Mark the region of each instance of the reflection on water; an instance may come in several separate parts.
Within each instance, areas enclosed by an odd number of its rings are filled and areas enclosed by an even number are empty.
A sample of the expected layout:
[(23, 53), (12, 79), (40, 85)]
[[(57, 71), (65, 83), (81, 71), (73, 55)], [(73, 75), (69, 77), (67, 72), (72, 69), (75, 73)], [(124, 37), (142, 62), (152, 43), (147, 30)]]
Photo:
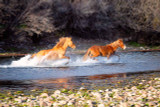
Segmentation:
[(51, 79), (39, 80), (25, 80), (23, 81), (19, 80), (13, 81), (9, 81), (1, 80), (0, 83), (0, 88), (3, 89), (30, 89), (28, 90), (37, 89), (46, 89), (44, 88), (51, 89), (63, 89), (61, 88), (70, 89), (78, 89), (82, 87), (86, 87), (88, 89), (94, 89), (97, 87), (112, 87), (116, 85), (122, 87), (127, 84), (128, 84), (136, 79), (140, 78), (141, 79), (149, 79), (150, 76), (148, 75), (151, 75), (151, 77), (156, 76), (160, 76), (160, 71), (148, 71), (150, 72), (130, 73), (126, 73), (112, 74), (108, 74), (98, 75), (74, 77), (62, 78)]
[(74, 77), (63, 78), (51, 79), (40, 80), (20, 81), (22, 80), (11, 81), (7, 80), (7, 81), (4, 80), (0, 81), (0, 87), (4, 87), (15, 88), (19, 87), (24, 88), (29, 88), (27, 87), (34, 88), (32, 87), (37, 88), (43, 87), (58, 88), (62, 88), (73, 89), (81, 87), (82, 84), (91, 83), (96, 83), (96, 80), (105, 80), (111, 78), (119, 77), (126, 78), (126, 73), (122, 73), (120, 74), (113, 74), (107, 75), (109, 74), (97, 75), (90, 76)]
[(74, 89), (76, 87), (81, 86), (81, 84), (87, 83), (91, 83), (91, 81), (96, 80), (102, 80), (111, 78), (116, 77), (120, 77), (125, 78), (126, 76), (126, 74), (124, 73), (120, 74), (115, 74), (107, 75), (109, 74), (97, 75), (89, 76), (77, 77), (63, 78), (53, 79), (41, 80), (37, 80), (35, 81), (37, 85), (38, 84), (44, 84), (42, 85), (51, 84), (56, 84), (56, 87), (65, 88), (69, 88)]
[(108, 74), (100, 75), (88, 76), (88, 79), (91, 80), (99, 80), (109, 78), (117, 77), (121, 77), (125, 78), (126, 77), (126, 73), (121, 73), (119, 74), (114, 74), (106, 75)]

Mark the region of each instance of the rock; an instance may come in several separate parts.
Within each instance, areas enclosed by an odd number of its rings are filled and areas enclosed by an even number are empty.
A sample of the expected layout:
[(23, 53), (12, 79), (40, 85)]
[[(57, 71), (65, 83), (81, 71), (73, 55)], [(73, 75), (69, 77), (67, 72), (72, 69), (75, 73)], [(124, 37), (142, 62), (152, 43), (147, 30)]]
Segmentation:
[(33, 107), (34, 105), (32, 101), (27, 103), (29, 107)]
[(160, 85), (156, 85), (155, 88), (160, 88)]
[(117, 94), (116, 94), (112, 97), (119, 100), (120, 100), (124, 99), (123, 98)]
[(141, 107), (141, 105), (140, 104), (136, 104), (135, 107)]
[(160, 78), (156, 77), (158, 78), (154, 78), (154, 80), (156, 80), (160, 81)]
[(62, 92), (59, 90), (57, 90), (53, 93), (56, 94), (60, 94)]
[(105, 98), (109, 98), (110, 97), (108, 93), (105, 93)]
[(22, 103), (22, 99), (20, 98), (15, 98), (14, 100), (18, 103)]
[(48, 94), (47, 93), (43, 93), (39, 96), (42, 98), (48, 97)]
[(97, 92), (91, 92), (92, 95), (98, 98), (101, 98), (101, 94)]
[(62, 100), (62, 101), (57, 102), (59, 103), (59, 105), (63, 105), (67, 104), (67, 101)]
[(31, 99), (29, 97), (26, 102), (31, 102)]
[(119, 107), (128, 107), (128, 104), (125, 102), (120, 102), (120, 103)]
[(40, 107), (45, 107), (49, 105), (45, 102), (43, 101), (42, 101), (40, 101)]
[(105, 107), (105, 105), (103, 104), (98, 104), (98, 107)]
[(149, 106), (155, 106), (155, 102), (148, 102)]
[(111, 90), (107, 89), (105, 91), (107, 92)]
[(78, 90), (86, 90), (86, 88), (82, 87)]
[(48, 102), (52, 100), (52, 98), (51, 97), (47, 97), (43, 99), (43, 101)]
[(83, 105), (84, 103), (84, 101), (80, 101), (82, 100), (78, 101), (78, 104)]
[(75, 97), (74, 94), (72, 94), (68, 96), (70, 99)]
[(137, 90), (136, 86), (134, 86), (130, 89), (133, 90), (135, 90), (133, 91)]
[(92, 101), (91, 100), (87, 100), (86, 104), (87, 103), (90, 107), (93, 107)]
[(140, 47), (141, 50), (145, 50), (145, 48), (144, 47)]
[(112, 92), (118, 92), (120, 90), (116, 89), (113, 89)]
[(154, 91), (155, 89), (155, 88), (151, 86), (147, 88), (147, 90)]
[(27, 97), (22, 97), (21, 100), (22, 98), (22, 102), (26, 102), (27, 101)]
[(55, 94), (50, 95), (54, 97), (60, 96), (61, 92), (60, 90), (57, 90), (53, 93)]
[(53, 107), (59, 107), (59, 103), (55, 102), (53, 103)]
[(50, 102), (46, 102), (48, 106), (48, 107), (52, 107), (52, 103)]
[(73, 103), (74, 102), (70, 101), (66, 104), (69, 106), (73, 105)]
[(99, 90), (100, 94), (101, 93), (105, 92), (103, 90)]

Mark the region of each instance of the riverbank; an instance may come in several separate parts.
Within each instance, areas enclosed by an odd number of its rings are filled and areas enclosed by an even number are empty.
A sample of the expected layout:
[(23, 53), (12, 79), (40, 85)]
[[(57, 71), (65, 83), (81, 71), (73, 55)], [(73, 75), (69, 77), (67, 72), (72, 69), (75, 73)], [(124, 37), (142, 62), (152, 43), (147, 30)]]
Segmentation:
[(13, 106), (11, 107), (17, 106), (28, 107), (26, 106), (33, 107), (53, 106), (56, 107), (95, 107), (93, 106), (100, 107), (110, 106), (115, 107), (140, 107), (149, 106), (147, 107), (155, 106), (159, 107), (160, 105), (160, 73), (152, 74), (153, 73), (149, 74), (144, 74), (137, 76), (131, 76), (131, 77), (127, 79), (122, 79), (125, 81), (113, 81), (114, 79), (109, 84), (109, 81), (105, 80), (107, 82), (104, 82), (104, 86), (98, 87), (98, 85), (94, 84), (98, 88), (92, 88), (86, 87), (85, 83), (81, 85), (82, 86), (78, 89), (68, 89), (64, 88), (54, 89), (49, 89), (45, 88), (42, 90), (43, 89), (22, 90), (8, 90), (10, 89), (9, 87), (6, 91), (5, 89), (0, 91), (0, 106), (2, 107)]

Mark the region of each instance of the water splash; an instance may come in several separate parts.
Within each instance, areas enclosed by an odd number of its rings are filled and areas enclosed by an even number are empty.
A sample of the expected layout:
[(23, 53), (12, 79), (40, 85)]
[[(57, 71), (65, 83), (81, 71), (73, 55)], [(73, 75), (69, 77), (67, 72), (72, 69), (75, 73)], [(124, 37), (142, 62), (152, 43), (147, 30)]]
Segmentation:
[(81, 56), (74, 58), (68, 59), (52, 60), (44, 60), (45, 59), (45, 55), (42, 59), (42, 60), (39, 60), (39, 59), (35, 57), (32, 59), (30, 59), (30, 56), (32, 55), (29, 55), (25, 56), (17, 60), (12, 61), (11, 64), (7, 65), (0, 65), (0, 68), (18, 67), (63, 67), (78, 66), (91, 66), (100, 64), (105, 63), (113, 63), (117, 62), (117, 58), (116, 57), (112, 57), (112, 58), (108, 60), (107, 58), (101, 57), (95, 58), (98, 60), (89, 59), (85, 61), (83, 61)]

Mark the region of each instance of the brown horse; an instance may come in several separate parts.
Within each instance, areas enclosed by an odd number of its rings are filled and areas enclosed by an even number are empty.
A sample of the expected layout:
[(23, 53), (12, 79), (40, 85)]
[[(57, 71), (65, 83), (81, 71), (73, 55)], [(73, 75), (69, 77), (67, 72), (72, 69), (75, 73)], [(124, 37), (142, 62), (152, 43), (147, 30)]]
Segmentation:
[(113, 54), (114, 54), (118, 47), (122, 47), (120, 48), (125, 49), (126, 47), (124, 44), (122, 39), (119, 39), (114, 42), (109, 44), (108, 44), (104, 46), (98, 46), (96, 45), (89, 48), (83, 58), (83, 61), (85, 61), (89, 58), (92, 58), (100, 56), (104, 56), (105, 57), (106, 56), (109, 60), (109, 57)]
[(44, 59), (44, 55), (45, 57), (44, 61), (45, 60), (48, 59), (46, 60), (50, 60), (65, 59), (63, 58), (71, 59), (69, 57), (65, 56), (65, 54), (68, 46), (69, 47), (70, 47), (74, 49), (76, 48), (76, 45), (72, 42), (72, 38), (70, 37), (63, 37), (59, 39), (59, 41), (52, 49), (44, 50), (39, 51), (39, 52), (32, 55), (31, 58), (36, 57), (40, 60), (42, 60), (42, 56)]

